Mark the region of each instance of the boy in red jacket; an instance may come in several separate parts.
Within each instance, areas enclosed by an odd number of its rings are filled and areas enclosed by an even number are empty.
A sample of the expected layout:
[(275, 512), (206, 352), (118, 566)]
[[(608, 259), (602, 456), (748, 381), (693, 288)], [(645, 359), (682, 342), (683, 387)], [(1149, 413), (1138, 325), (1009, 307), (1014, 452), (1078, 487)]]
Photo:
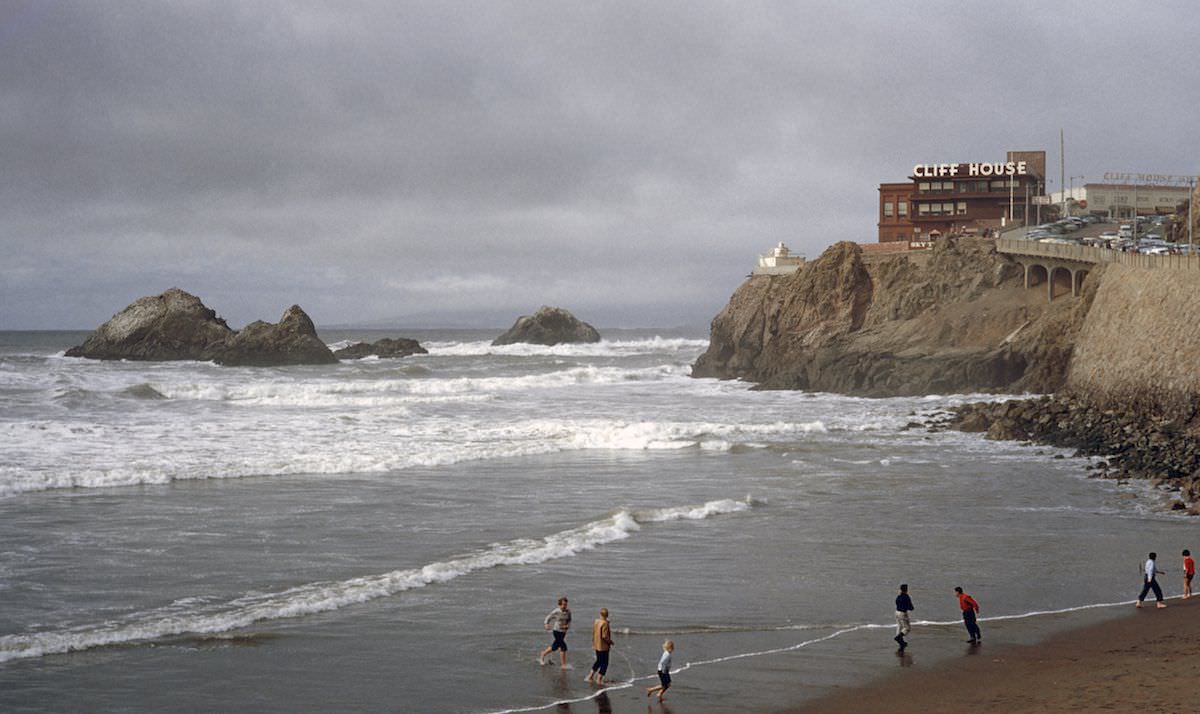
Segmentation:
[(970, 638), (967, 642), (970, 644), (976, 644), (980, 642), (982, 638), (980, 629), (978, 625), (976, 616), (980, 609), (979, 604), (969, 595), (965, 593), (961, 587), (955, 587), (955, 592), (957, 595), (964, 622)]

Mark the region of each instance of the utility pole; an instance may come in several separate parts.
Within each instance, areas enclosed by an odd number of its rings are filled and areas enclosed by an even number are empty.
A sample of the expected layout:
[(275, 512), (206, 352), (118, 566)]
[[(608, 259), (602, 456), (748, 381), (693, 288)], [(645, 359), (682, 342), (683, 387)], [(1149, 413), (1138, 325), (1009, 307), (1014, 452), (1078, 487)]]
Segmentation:
[(1065, 189), (1066, 185), (1065, 164), (1065, 147), (1064, 130), (1060, 127), (1060, 188), (1063, 192), (1062, 208), (1060, 218), (1065, 218), (1067, 214), (1066, 203), (1066, 196)]
[(1189, 182), (1191, 190), (1188, 203), (1188, 234), (1189, 238), (1190, 254), (1194, 254), (1195, 248), (1193, 240), (1193, 221), (1193, 207), (1195, 202), (1196, 190), (1196, 180), (1193, 176)]
[(1024, 185), (1025, 191), (1025, 199), (1023, 217), (1023, 227), (1028, 228), (1028, 215), (1030, 211), (1030, 207), (1029, 203), (1030, 199), (1030, 185), (1027, 180)]

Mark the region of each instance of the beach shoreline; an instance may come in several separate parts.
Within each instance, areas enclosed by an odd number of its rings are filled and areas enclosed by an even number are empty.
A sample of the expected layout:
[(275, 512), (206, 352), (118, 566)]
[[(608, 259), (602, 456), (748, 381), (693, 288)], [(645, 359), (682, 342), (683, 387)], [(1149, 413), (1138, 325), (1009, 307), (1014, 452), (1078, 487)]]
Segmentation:
[(791, 714), (828, 714), (882, 710), (898, 712), (1001, 711), (1011, 712), (1120, 711), (1195, 712), (1195, 655), (1200, 636), (1200, 601), (1169, 599), (1167, 608), (1158, 610), (1150, 599), (1142, 610), (1129, 605), (1126, 616), (1058, 633), (1039, 643), (1027, 645), (990, 643), (969, 650), (961, 657), (939, 663), (927, 669), (904, 668), (862, 686), (840, 688), (819, 699), (782, 710)]

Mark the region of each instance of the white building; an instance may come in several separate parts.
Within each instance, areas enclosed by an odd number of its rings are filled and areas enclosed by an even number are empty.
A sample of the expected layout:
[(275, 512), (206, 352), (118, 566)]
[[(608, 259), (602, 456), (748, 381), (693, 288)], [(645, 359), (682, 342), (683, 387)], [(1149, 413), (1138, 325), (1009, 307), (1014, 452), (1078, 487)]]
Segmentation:
[(1171, 214), (1175, 212), (1177, 205), (1187, 201), (1192, 189), (1185, 185), (1150, 185), (1103, 183), (1089, 183), (1082, 186), (1051, 194), (1050, 201), (1057, 205), (1061, 205), (1065, 197), (1068, 201), (1067, 214), (1074, 215), (1092, 213), (1118, 219), (1126, 219), (1134, 216), (1135, 206), (1137, 215)]
[(804, 256), (793, 254), (781, 240), (770, 253), (759, 256), (757, 267), (753, 270), (752, 275), (786, 275), (794, 272), (804, 265), (806, 260)]

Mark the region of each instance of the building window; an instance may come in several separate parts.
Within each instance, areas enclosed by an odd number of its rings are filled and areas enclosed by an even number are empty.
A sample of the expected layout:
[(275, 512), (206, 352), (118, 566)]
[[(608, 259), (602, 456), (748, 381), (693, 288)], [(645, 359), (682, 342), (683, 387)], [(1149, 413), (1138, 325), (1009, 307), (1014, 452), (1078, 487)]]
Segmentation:
[(893, 217), (894, 211), (894, 204), (891, 202), (885, 202), (883, 206), (883, 213), (884, 217), (889, 218)]
[(930, 182), (920, 182), (918, 185), (918, 190), (923, 193), (929, 192), (931, 186)]
[(957, 215), (967, 215), (967, 204), (965, 201), (961, 201), (957, 203), (957, 209), (956, 211)]
[(907, 202), (902, 201), (897, 203), (898, 213), (899, 217), (907, 217), (908, 213), (908, 206)]
[(921, 216), (929, 215), (930, 211), (930, 204), (924, 203), (920, 203), (918, 206), (918, 211)]

